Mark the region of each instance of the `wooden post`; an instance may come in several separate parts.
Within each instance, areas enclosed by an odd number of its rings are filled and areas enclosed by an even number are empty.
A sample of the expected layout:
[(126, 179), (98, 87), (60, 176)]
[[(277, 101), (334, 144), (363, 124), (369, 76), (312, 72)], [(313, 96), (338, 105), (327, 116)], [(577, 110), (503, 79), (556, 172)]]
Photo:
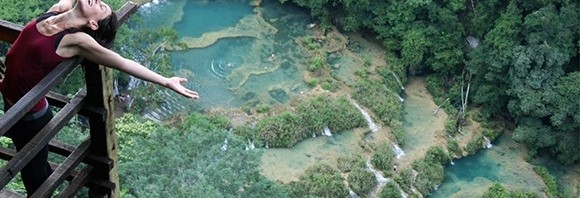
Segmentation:
[[(93, 63), (86, 62), (83, 64), (85, 71), (85, 75), (87, 90), (87, 104), (97, 108), (102, 109), (104, 113), (102, 115), (94, 114), (89, 116), (91, 142), (91, 153), (100, 157), (106, 157), (113, 160), (114, 164), (112, 168), (106, 167), (94, 167), (90, 176), (90, 180), (97, 183), (109, 183), (112, 189), (105, 189), (91, 188), (89, 191), (89, 197), (120, 197), (117, 153), (118, 145), (114, 128), (114, 110), (113, 79), (112, 70), (103, 66), (97, 65)], [(138, 8), (136, 4), (128, 1), (117, 13), (120, 24), (127, 20), (130, 14), (134, 13)]]

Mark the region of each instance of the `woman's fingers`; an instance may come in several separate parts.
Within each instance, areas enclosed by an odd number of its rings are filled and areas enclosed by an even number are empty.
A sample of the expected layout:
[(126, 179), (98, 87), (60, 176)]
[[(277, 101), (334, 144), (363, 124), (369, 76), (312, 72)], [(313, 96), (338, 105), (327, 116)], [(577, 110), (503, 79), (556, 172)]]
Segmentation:
[(173, 89), (177, 92), (186, 97), (194, 99), (198, 99), (199, 98), (199, 94), (198, 93), (183, 86), (182, 84), (186, 83), (188, 80), (184, 78), (176, 77), (171, 78), (171, 80), (176, 83), (172, 83), (172, 89)]

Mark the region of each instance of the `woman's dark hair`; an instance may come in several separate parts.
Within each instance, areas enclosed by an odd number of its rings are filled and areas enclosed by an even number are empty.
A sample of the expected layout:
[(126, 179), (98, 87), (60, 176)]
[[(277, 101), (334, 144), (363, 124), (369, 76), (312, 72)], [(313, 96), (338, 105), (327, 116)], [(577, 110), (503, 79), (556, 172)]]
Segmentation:
[(105, 18), (98, 21), (97, 23), (99, 28), (96, 30), (92, 30), (91, 28), (87, 27), (83, 27), (80, 31), (84, 32), (88, 34), (92, 37), (101, 45), (107, 48), (111, 48), (113, 45), (119, 25), (117, 16), (114, 11), (109, 16)]

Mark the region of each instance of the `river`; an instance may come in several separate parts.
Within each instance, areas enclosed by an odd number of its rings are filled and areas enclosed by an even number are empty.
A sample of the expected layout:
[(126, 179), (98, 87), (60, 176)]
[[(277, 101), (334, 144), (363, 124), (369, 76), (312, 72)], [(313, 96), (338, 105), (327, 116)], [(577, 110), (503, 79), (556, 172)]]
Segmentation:
[[(191, 79), (188, 85), (200, 93), (201, 99), (194, 104), (198, 108), (205, 110), (216, 108), (239, 108), (250, 103), (260, 103), (272, 105), (286, 105), (289, 98), (295, 97), (311, 90), (304, 82), (302, 72), (307, 69), (306, 51), (302, 51), (296, 38), (307, 36), (313, 33), (307, 26), (316, 23), (306, 11), (286, 4), (282, 5), (274, 0), (265, 0), (259, 8), (250, 7), (249, 1), (237, 0), (195, 1), (178, 0), (174, 1), (161, 1), (144, 5), (138, 12), (145, 22), (133, 28), (142, 29), (156, 29), (169, 26), (177, 31), (181, 40), (186, 42), (189, 47), (169, 52), (172, 56), (173, 69)], [(430, 197), (471, 197), (482, 194), (492, 182), (498, 182), (510, 189), (525, 189), (540, 193), (545, 186), (525, 158), (526, 154), (525, 148), (511, 140), (510, 135), (503, 135), (488, 149), (483, 149), (474, 155), (454, 161), (454, 165), (448, 164), (445, 169), (445, 181)], [(289, 149), (266, 149), (262, 161), (262, 174), (271, 179), (286, 183), (297, 180), (300, 174), (312, 164), (322, 162), (335, 166), (338, 157), (354, 154), (367, 154), (360, 146), (360, 141), (392, 144), (388, 137), (389, 127), (379, 126), (381, 128), (369, 135), (364, 133), (365, 129), (344, 132), (333, 136), (317, 136), (306, 140)], [(403, 148), (405, 154), (397, 162), (406, 166), (419, 157), (431, 146), (444, 144), (442, 137), (446, 116), (443, 111), (433, 117), (432, 113), (436, 106), (426, 89), (424, 78), (411, 78), (404, 89), (407, 96), (404, 102), (403, 130), (406, 134), (407, 146)], [(341, 66), (336, 73), (344, 79), (352, 79), (357, 63), (355, 56), (345, 56), (335, 59)], [(367, 41), (361, 41), (361, 52), (370, 54), (377, 47)], [(283, 91), (287, 97), (277, 97), (269, 92), (274, 89)], [(185, 106), (193, 104), (183, 104), (179, 101), (170, 101), (169, 106)], [(158, 119), (163, 119), (160, 113), (156, 113)], [(379, 52), (375, 57), (385, 56)]]

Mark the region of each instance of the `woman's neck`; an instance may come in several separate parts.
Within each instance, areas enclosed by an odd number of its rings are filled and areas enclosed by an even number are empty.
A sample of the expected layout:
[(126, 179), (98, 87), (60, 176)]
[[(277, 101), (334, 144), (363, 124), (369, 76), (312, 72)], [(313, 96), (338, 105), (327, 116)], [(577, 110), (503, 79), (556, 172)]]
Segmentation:
[(87, 21), (85, 20), (76, 12), (73, 9), (58, 15), (50, 17), (42, 21), (37, 24), (37, 28), (41, 34), (47, 36), (51, 36), (58, 33), (68, 29), (77, 29), (87, 24)]

